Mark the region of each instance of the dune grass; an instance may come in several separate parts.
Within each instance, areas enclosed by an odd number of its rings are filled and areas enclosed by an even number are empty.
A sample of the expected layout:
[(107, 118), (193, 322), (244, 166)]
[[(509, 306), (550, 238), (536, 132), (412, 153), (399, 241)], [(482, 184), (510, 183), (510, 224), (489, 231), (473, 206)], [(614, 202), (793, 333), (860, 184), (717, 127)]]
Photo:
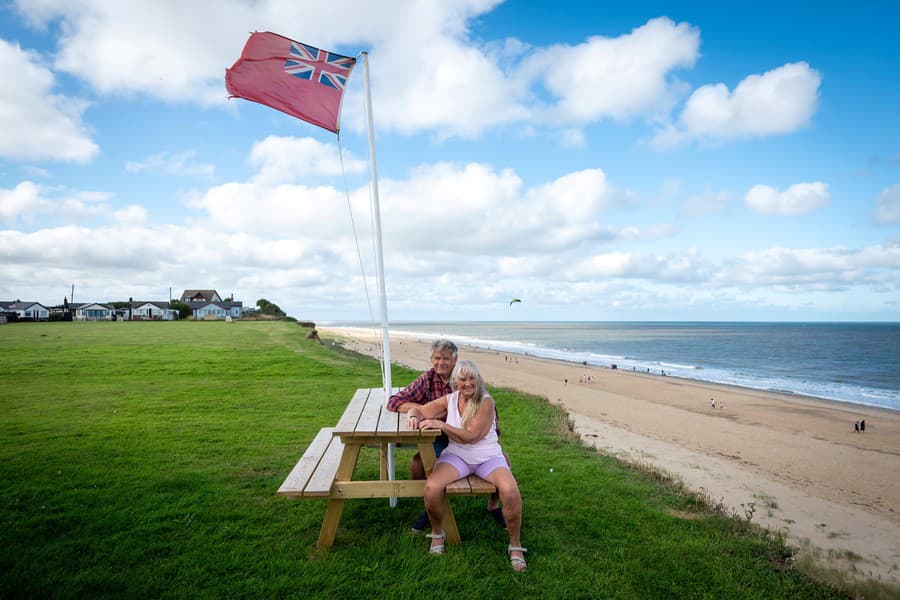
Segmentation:
[[(790, 569), (789, 551), (777, 540), (739, 520), (711, 512), (694, 497), (581, 446), (568, 435), (566, 414), (541, 399), (506, 390), (492, 389), (502, 417), (504, 448), (509, 452), (524, 498), (523, 544), (529, 548), (527, 573), (514, 574), (504, 553), (508, 540), (485, 513), (485, 497), (453, 499), (463, 543), (441, 557), (428, 556), (426, 538), (409, 534), (409, 525), (422, 509), (421, 500), (401, 499), (395, 510), (382, 500), (348, 500), (332, 550), (314, 549), (326, 501), (284, 499), (274, 493), (319, 428), (335, 424), (356, 388), (380, 385), (377, 363), (307, 341), (298, 325), (281, 322), (20, 323), (0, 327), (0, 357), (3, 365), (0, 434), (0, 596), (7, 597), (368, 597), (605, 598), (831, 598), (844, 596)], [(360, 468), (377, 474), (375, 450), (364, 452)], [(394, 382), (404, 385), (417, 373), (395, 367)], [(401, 450), (397, 464), (404, 468), (411, 451)]]

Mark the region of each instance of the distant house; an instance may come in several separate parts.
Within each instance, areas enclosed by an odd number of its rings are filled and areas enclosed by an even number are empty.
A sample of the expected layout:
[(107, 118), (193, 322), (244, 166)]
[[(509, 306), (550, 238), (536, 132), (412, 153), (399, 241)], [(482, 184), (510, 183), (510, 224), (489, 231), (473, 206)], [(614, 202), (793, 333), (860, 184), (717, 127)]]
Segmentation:
[(73, 312), (74, 320), (79, 321), (94, 321), (113, 320), (116, 314), (116, 310), (111, 304), (93, 303), (71, 303), (70, 308)]
[(190, 302), (193, 316), (196, 320), (218, 319), (224, 319), (228, 317), (235, 319), (241, 318), (243, 309), (241, 301), (220, 301), (215, 302), (203, 301)]
[(16, 312), (19, 321), (23, 320), (44, 321), (49, 320), (50, 312), (48, 308), (38, 302), (2, 301), (0, 304), (0, 311), (7, 312)]
[[(134, 320), (177, 320), (179, 316), (178, 311), (171, 308), (168, 302), (156, 301), (132, 301), (129, 307), (123, 310), (129, 314), (123, 318)], [(123, 309), (119, 309), (119, 314), (122, 314)]]
[(184, 290), (182, 295), (180, 301), (185, 304), (191, 305), (195, 302), (222, 302), (222, 299), (216, 290)]

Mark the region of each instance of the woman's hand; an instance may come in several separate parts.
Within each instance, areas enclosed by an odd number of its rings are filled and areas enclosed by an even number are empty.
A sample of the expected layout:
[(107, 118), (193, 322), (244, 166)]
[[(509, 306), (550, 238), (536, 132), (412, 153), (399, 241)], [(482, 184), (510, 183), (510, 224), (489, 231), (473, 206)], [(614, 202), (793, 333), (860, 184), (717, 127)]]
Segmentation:
[(408, 415), (407, 428), (409, 430), (415, 430), (419, 429), (419, 421), (420, 421), (419, 417), (410, 414)]
[(425, 419), (420, 421), (419, 422), (419, 430), (432, 430), (436, 429), (441, 431), (443, 426), (445, 422), (437, 419)]

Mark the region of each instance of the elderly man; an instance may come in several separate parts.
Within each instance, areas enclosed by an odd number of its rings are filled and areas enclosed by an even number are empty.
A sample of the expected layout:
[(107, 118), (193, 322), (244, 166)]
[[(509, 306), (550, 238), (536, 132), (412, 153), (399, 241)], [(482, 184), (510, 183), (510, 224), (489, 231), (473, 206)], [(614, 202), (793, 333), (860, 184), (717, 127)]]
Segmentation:
[[(413, 406), (422, 405), (452, 393), (450, 377), (457, 360), (458, 348), (451, 340), (439, 339), (432, 342), (430, 357), (432, 368), (423, 373), (405, 388), (389, 398), (387, 405), (389, 411), (407, 413)], [(501, 528), (506, 526), (499, 504), (499, 495), (495, 493), (489, 497), (487, 509)], [(427, 479), (420, 455), (416, 452), (410, 464), (410, 471), (412, 479)], [(418, 534), (430, 526), (427, 514), (424, 510), (412, 526), (412, 530)], [(434, 441), (435, 455), (439, 456), (449, 443), (447, 436), (443, 434)], [(499, 425), (497, 431), (499, 437)]]

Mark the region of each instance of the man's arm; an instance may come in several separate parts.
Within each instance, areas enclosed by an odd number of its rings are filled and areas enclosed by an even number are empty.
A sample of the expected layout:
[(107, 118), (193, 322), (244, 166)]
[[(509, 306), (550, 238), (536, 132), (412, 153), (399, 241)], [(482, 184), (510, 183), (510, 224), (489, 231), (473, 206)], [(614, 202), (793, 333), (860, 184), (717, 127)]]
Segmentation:
[(395, 412), (408, 412), (411, 407), (427, 403), (428, 379), (428, 372), (422, 374), (418, 377), (404, 389), (390, 397), (387, 404), (387, 410)]

